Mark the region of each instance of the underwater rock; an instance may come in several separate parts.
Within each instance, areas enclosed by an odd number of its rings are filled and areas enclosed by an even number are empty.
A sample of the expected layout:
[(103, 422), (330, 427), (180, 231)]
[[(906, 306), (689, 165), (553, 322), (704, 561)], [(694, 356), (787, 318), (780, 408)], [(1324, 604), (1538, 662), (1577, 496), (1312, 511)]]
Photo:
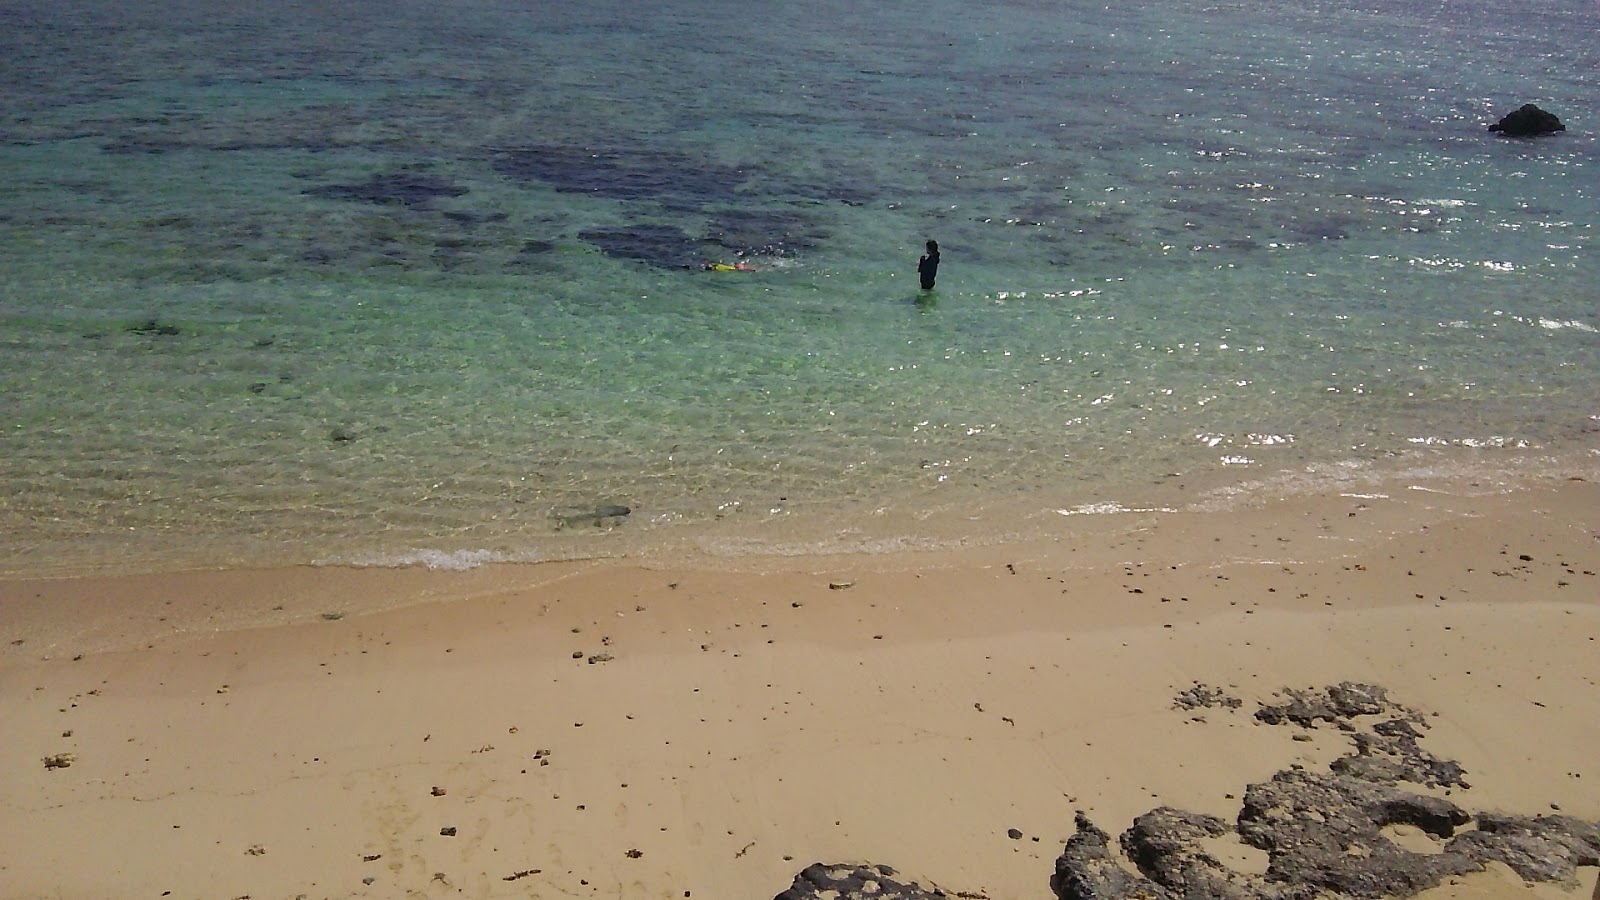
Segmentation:
[(467, 230), (471, 230), (487, 224), (495, 224), (505, 222), (510, 218), (506, 212), (497, 212), (459, 211), (451, 210), (442, 213), (444, 219)]
[(734, 253), (782, 256), (814, 250), (827, 238), (827, 232), (800, 213), (790, 209), (719, 210), (713, 214), (706, 230), (707, 241)]
[(585, 193), (612, 199), (627, 200), (649, 199), (696, 206), (711, 201), (731, 201), (737, 198), (736, 188), (745, 180), (741, 170), (722, 169), (671, 151), (645, 148), (614, 149), (558, 146), (532, 146), (501, 151), (492, 164), (498, 173), (513, 180), (539, 182), (566, 193)]
[(133, 135), (106, 142), (100, 149), (103, 154), (112, 155), (154, 155), (184, 149), (185, 145), (179, 142), (165, 138), (142, 135)]
[(453, 184), (438, 177), (408, 172), (395, 172), (383, 174), (376, 174), (364, 182), (352, 184), (335, 184), (306, 189), (303, 194), (331, 199), (358, 201), (383, 205), (396, 205), (408, 207), (425, 207), (440, 198), (461, 196), (469, 192), (468, 188)]
[[(653, 213), (664, 211), (679, 217), (704, 217), (704, 236), (697, 238), (675, 228), (656, 226), (592, 230), (580, 236), (610, 256), (640, 260), (665, 269), (691, 265), (729, 253), (783, 255), (815, 249), (828, 234), (802, 206), (830, 200), (858, 206), (870, 197), (861, 190), (794, 183), (784, 174), (751, 168), (715, 166), (672, 150), (642, 145), (623, 148), (599, 148), (539, 145), (499, 150), (492, 164), (497, 172), (510, 180), (543, 184), (560, 192), (588, 194), (621, 201), (648, 201)], [(751, 208), (752, 198), (764, 198), (762, 208)], [(776, 208), (769, 206), (774, 197), (786, 205)]]
[(560, 508), (552, 510), (550, 514), (558, 529), (584, 525), (592, 525), (596, 527), (617, 524), (631, 514), (632, 510), (629, 506), (612, 504), (591, 508)]
[(633, 228), (621, 229), (599, 229), (583, 231), (579, 236), (608, 256), (639, 261), (662, 268), (682, 268), (691, 266), (702, 260), (706, 254), (700, 242), (674, 226), (641, 225)]
[(1495, 124), (1488, 127), (1489, 131), (1512, 137), (1522, 137), (1546, 135), (1565, 130), (1565, 126), (1556, 115), (1546, 111), (1534, 104), (1529, 103), (1506, 115)]
[(178, 336), (182, 331), (178, 326), (162, 323), (158, 320), (151, 318), (129, 326), (125, 329), (131, 333), (147, 336)]

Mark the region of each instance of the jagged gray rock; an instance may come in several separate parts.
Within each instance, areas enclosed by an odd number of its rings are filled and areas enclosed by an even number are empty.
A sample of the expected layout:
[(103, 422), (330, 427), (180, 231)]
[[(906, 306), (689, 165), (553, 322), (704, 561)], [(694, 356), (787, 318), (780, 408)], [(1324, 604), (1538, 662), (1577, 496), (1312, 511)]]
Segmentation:
[[(1478, 815), (1475, 830), (1456, 832), (1474, 818), (1450, 800), (1401, 789), (1400, 781), (1439, 787), (1467, 787), (1457, 762), (1438, 759), (1417, 744), (1428, 728), (1423, 715), (1392, 702), (1381, 687), (1347, 682), (1319, 691), (1285, 690), (1285, 702), (1263, 706), (1255, 715), (1262, 723), (1316, 728), (1325, 723), (1349, 734), (1357, 752), (1333, 762), (1327, 774), (1290, 769), (1247, 789), (1235, 827), (1241, 841), (1269, 853), (1268, 871), (1261, 876), (1236, 871), (1204, 850), (1204, 841), (1229, 834), (1229, 825), (1215, 817), (1162, 807), (1138, 817), (1119, 840), (1124, 854), (1140, 874), (1130, 873), (1113, 854), (1108, 836), (1079, 812), (1076, 832), (1058, 860), (1051, 884), (1059, 900), (1312, 900), (1316, 898), (1376, 898), (1412, 896), (1453, 876), (1481, 870), (1487, 861), (1503, 862), (1527, 880), (1576, 884), (1576, 866), (1600, 864), (1600, 825), (1564, 816), (1530, 818), (1487, 813)], [(1384, 833), (1387, 827), (1409, 824), (1441, 841), (1438, 853), (1418, 853), (1399, 846)], [(1370, 717), (1383, 717), (1363, 730)]]
[(1148, 878), (1131, 873), (1118, 863), (1111, 853), (1109, 835), (1094, 825), (1081, 810), (1075, 813), (1076, 830), (1058, 859), (1050, 881), (1051, 888), (1059, 900), (1178, 900), (1174, 895)]
[[(1080, 810), (1075, 815), (1076, 829), (1056, 861), (1049, 883), (1057, 900), (1371, 900), (1412, 896), (1452, 877), (1482, 870), (1488, 862), (1501, 862), (1530, 882), (1557, 882), (1569, 888), (1577, 884), (1576, 867), (1600, 865), (1600, 824), (1565, 816), (1472, 815), (1449, 799), (1403, 789), (1401, 783), (1465, 789), (1459, 764), (1434, 757), (1418, 745), (1428, 726), (1422, 714), (1392, 702), (1380, 686), (1345, 682), (1320, 691), (1285, 690), (1286, 702), (1264, 706), (1255, 715), (1263, 723), (1318, 728), (1327, 724), (1349, 735), (1357, 752), (1334, 762), (1327, 773), (1291, 768), (1247, 788), (1236, 822), (1164, 806), (1137, 817), (1116, 844)], [(806, 868), (777, 900), (915, 900), (982, 897), (899, 881), (897, 873), (885, 866), (818, 864)], [(1207, 850), (1208, 842), (1231, 836), (1269, 855), (1264, 875), (1234, 869)], [(1412, 826), (1437, 840), (1437, 852), (1417, 852), (1398, 845), (1385, 831), (1396, 826)], [(1211, 701), (1219, 694), (1199, 684), (1180, 695), (1175, 708), (1186, 709), (1185, 700)]]
[(1381, 829), (1394, 825), (1411, 825), (1441, 839), (1453, 836), (1455, 829), (1471, 820), (1469, 814), (1448, 801), (1346, 776), (1288, 770), (1277, 773), (1270, 781), (1249, 786), (1238, 819), (1238, 831), (1243, 842), (1268, 852), (1270, 861), (1265, 880), (1279, 884), (1317, 887), (1341, 896), (1365, 898), (1407, 896), (1439, 883), (1446, 877), (1477, 870), (1482, 867), (1461, 854), (1424, 854), (1405, 850), (1386, 837)]
[(1311, 728), (1320, 720), (1336, 725), (1355, 716), (1381, 714), (1387, 711), (1404, 711), (1388, 699), (1386, 690), (1379, 686), (1348, 682), (1344, 682), (1321, 691), (1287, 689), (1283, 692), (1289, 699), (1284, 704), (1264, 705), (1254, 714), (1258, 720), (1273, 725), (1289, 722)]
[(1233, 829), (1228, 822), (1213, 816), (1189, 812), (1163, 806), (1139, 816), (1121, 837), (1120, 843), (1126, 857), (1153, 881), (1167, 888), (1177, 897), (1203, 897), (1215, 900), (1250, 900), (1263, 896), (1260, 882), (1234, 870), (1203, 849), (1202, 840), (1233, 834)]
[[(1366, 780), (1392, 784), (1403, 781), (1434, 787), (1468, 787), (1462, 767), (1453, 761), (1441, 760), (1421, 748), (1418, 742), (1428, 727), (1422, 714), (1391, 701), (1382, 686), (1345, 682), (1320, 691), (1284, 690), (1287, 702), (1263, 706), (1254, 714), (1257, 720), (1270, 725), (1292, 724), (1311, 729), (1323, 722), (1351, 735), (1356, 752), (1332, 763), (1331, 771)], [(1387, 717), (1366, 731), (1360, 729), (1356, 719), (1371, 716)]]
[(1242, 706), (1242, 700), (1227, 693), (1224, 689), (1203, 684), (1197, 681), (1189, 688), (1181, 692), (1175, 697), (1173, 705), (1175, 709), (1192, 710), (1203, 708), (1217, 708), (1236, 709)]
[(1576, 866), (1600, 866), (1600, 825), (1566, 816), (1526, 817), (1485, 813), (1477, 816), (1477, 830), (1465, 832), (1450, 842), (1446, 852), (1459, 852), (1478, 862), (1499, 861), (1510, 867), (1527, 881), (1557, 882), (1570, 886), (1576, 883)]
[(1488, 130), (1512, 137), (1527, 137), (1544, 135), (1564, 131), (1565, 126), (1556, 115), (1542, 109), (1535, 104), (1528, 103), (1500, 119), (1496, 124), (1489, 126)]
[(824, 864), (819, 862), (808, 866), (796, 876), (791, 887), (776, 896), (775, 900), (934, 900), (951, 896), (940, 889), (930, 889), (897, 880), (898, 873), (888, 866), (864, 864)]

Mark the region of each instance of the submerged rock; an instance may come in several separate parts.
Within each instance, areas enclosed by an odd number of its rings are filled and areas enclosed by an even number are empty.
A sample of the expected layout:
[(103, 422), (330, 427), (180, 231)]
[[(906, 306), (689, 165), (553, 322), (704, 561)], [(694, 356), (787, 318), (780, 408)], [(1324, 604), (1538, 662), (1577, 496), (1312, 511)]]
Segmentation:
[(704, 244), (675, 226), (643, 224), (625, 228), (590, 229), (580, 232), (579, 237), (610, 257), (635, 260), (661, 268), (687, 268), (704, 258), (706, 251)]
[(435, 176), (403, 171), (372, 175), (366, 182), (348, 184), (332, 184), (304, 190), (303, 194), (333, 199), (358, 201), (382, 205), (395, 205), (409, 207), (426, 207), (437, 199), (458, 197), (468, 193), (468, 188), (453, 184)]
[(161, 322), (152, 318), (127, 326), (126, 330), (131, 333), (147, 336), (176, 336), (182, 333), (178, 326)]
[(602, 526), (618, 524), (632, 514), (632, 508), (624, 505), (604, 505), (592, 508), (559, 508), (551, 511), (551, 517), (555, 522), (558, 529), (583, 525)]
[(1507, 136), (1517, 137), (1538, 136), (1564, 131), (1565, 127), (1557, 116), (1540, 108), (1536, 104), (1529, 103), (1500, 119), (1496, 124), (1489, 126), (1488, 130)]

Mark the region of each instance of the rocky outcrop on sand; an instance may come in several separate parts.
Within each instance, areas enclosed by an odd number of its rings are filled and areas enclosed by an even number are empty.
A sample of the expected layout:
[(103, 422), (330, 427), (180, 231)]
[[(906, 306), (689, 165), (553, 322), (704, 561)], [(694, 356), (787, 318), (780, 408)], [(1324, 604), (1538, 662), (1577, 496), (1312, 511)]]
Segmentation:
[(1545, 135), (1565, 131), (1565, 126), (1556, 115), (1542, 109), (1535, 104), (1529, 103), (1510, 113), (1488, 128), (1489, 131), (1512, 137), (1524, 137)]
[[(1433, 756), (1418, 744), (1428, 728), (1425, 715), (1392, 702), (1382, 687), (1344, 682), (1321, 691), (1285, 690), (1282, 702), (1263, 705), (1254, 715), (1263, 724), (1309, 729), (1329, 726), (1348, 734), (1353, 750), (1320, 774), (1293, 767), (1247, 789), (1235, 823), (1163, 806), (1138, 817), (1118, 842), (1122, 854), (1137, 870), (1137, 876), (1119, 864), (1108, 836), (1080, 813), (1076, 831), (1057, 863), (1052, 885), (1059, 900), (1159, 900), (1201, 896), (1236, 900), (1294, 900), (1317, 897), (1381, 898), (1411, 896), (1457, 875), (1480, 871), (1488, 861), (1501, 861), (1527, 880), (1576, 884), (1576, 865), (1600, 865), (1600, 825), (1561, 816), (1532, 817), (1470, 813), (1449, 799), (1400, 787), (1402, 783), (1435, 788), (1469, 788), (1460, 764)], [(1205, 849), (1207, 839), (1233, 839), (1269, 854), (1265, 874), (1243, 873), (1227, 865)], [(1409, 826), (1433, 842), (1432, 853), (1406, 849), (1390, 836), (1398, 826)]]
[(931, 900), (956, 896), (937, 889), (925, 889), (913, 883), (904, 883), (896, 879), (897, 873), (887, 866), (846, 864), (828, 865), (818, 863), (809, 866), (797, 875), (791, 887), (777, 896), (775, 900), (885, 900)]
[[(1048, 880), (1056, 900), (1312, 900), (1316, 898), (1368, 899), (1409, 897), (1457, 876), (1480, 871), (1490, 862), (1503, 863), (1527, 881), (1577, 885), (1576, 867), (1600, 865), (1600, 824), (1569, 817), (1471, 813), (1445, 795), (1469, 787), (1460, 764), (1433, 756), (1418, 744), (1428, 729), (1427, 716), (1391, 701), (1383, 687), (1345, 682), (1322, 690), (1285, 690), (1281, 702), (1261, 705), (1254, 718), (1265, 725), (1310, 729), (1335, 728), (1348, 736), (1353, 751), (1318, 773), (1296, 766), (1276, 773), (1270, 780), (1247, 786), (1236, 821), (1162, 806), (1141, 815), (1115, 840), (1079, 811), (1075, 829)], [(890, 879), (896, 873), (883, 867), (817, 865), (807, 868), (778, 900), (821, 898), (982, 896), (930, 890)], [(1228, 864), (1211, 851), (1218, 841), (1239, 843), (1267, 854), (1265, 873), (1247, 872)], [(1179, 695), (1175, 708), (1234, 706), (1223, 693), (1198, 685)], [(1417, 851), (1396, 840), (1402, 829), (1410, 833), (1430, 846)]]

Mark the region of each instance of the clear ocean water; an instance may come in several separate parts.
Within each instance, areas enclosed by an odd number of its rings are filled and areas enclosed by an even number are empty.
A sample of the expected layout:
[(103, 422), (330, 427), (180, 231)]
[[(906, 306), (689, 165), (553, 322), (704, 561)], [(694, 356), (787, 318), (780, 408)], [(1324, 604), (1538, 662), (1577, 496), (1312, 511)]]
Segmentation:
[[(725, 556), (931, 546), (1049, 531), (1081, 511), (1200, 508), (1258, 494), (1388, 477), (1591, 473), (1600, 467), (1600, 42), (1600, 10), (1589, 0), (1261, 2), (1255, 0), (737, 3), (724, 1), (274, 3), (0, 0), (0, 572), (302, 563), (471, 565), (480, 562), (693, 551)], [(1538, 140), (1502, 140), (1485, 127), (1527, 101), (1561, 115), (1567, 132)], [(915, 262), (930, 237), (944, 250), (937, 289), (918, 291)]]

